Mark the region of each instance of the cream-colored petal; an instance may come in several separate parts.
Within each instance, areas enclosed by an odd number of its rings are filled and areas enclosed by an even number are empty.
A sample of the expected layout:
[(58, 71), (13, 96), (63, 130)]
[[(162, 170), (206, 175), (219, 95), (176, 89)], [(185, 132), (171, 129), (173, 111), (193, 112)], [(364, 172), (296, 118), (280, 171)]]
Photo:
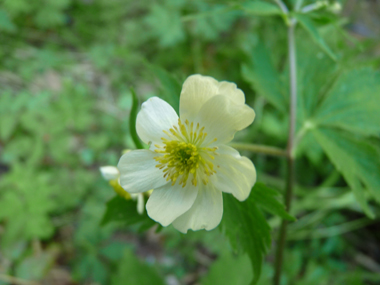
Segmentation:
[(232, 194), (236, 198), (241, 201), (245, 200), (249, 195), (252, 188), (256, 181), (256, 171), (254, 165), (248, 158), (240, 156), (240, 155), (234, 148), (223, 145), (218, 147), (217, 153), (213, 162), (215, 171), (216, 169), (216, 174), (212, 175), (211, 182), (217, 190)]
[(213, 78), (208, 76), (204, 76), (197, 74), (188, 77), (183, 84), (181, 93), (180, 98), (180, 117), (184, 122), (187, 118), (190, 121), (194, 121), (194, 118), (201, 108), (204, 103), (213, 96), (217, 95), (218, 89), (218, 81)]
[(184, 122), (187, 118), (189, 121), (193, 121), (202, 107), (208, 100), (214, 96), (219, 95), (225, 96), (234, 101), (235, 104), (245, 104), (245, 98), (244, 94), (241, 90), (237, 88), (236, 84), (229, 82), (225, 81), (219, 82), (213, 78), (208, 76), (204, 76), (197, 74), (188, 77), (185, 81), (182, 88), (180, 99), (180, 116)]
[(198, 188), (189, 183), (184, 187), (177, 184), (173, 186), (170, 183), (162, 187), (154, 189), (146, 205), (147, 212), (150, 217), (164, 226), (168, 226), (174, 220), (188, 210), (193, 204), (197, 196)]
[(114, 166), (102, 166), (101, 168), (100, 166), (100, 171), (104, 179), (108, 181), (118, 179), (120, 175), (119, 170)]
[(223, 213), (223, 203), (222, 192), (215, 189), (211, 183), (204, 185), (199, 189), (197, 198), (191, 208), (186, 212), (175, 220), (174, 219), (173, 225), (176, 229), (183, 233), (187, 233), (189, 229), (196, 231), (202, 229), (211, 230), (218, 226), (221, 220)]
[(125, 153), (121, 158), (118, 164), (118, 168), (120, 172), (120, 184), (127, 192), (134, 193), (144, 192), (167, 184), (167, 181), (163, 177), (163, 172), (156, 167), (157, 163), (154, 159), (158, 154), (149, 150), (136, 150)]
[(218, 86), (219, 90), (218, 89), (218, 94), (223, 95), (229, 98), (234, 101), (235, 104), (245, 104), (245, 96), (242, 90), (238, 89), (235, 83), (228, 82), (226, 81), (221, 81), (223, 82), (219, 82)]
[(236, 104), (225, 96), (221, 95), (216, 95), (207, 101), (202, 107), (195, 121), (205, 128), (206, 135), (205, 144), (213, 141), (216, 137), (217, 141), (212, 145), (217, 145), (224, 144), (232, 140), (236, 132), (245, 128), (251, 124), (256, 116), (254, 110), (245, 104)]
[(161, 99), (157, 97), (152, 97), (143, 103), (140, 111), (137, 116), (136, 121), (136, 130), (138, 135), (142, 141), (148, 144), (152, 142), (153, 144), (160, 143), (162, 137), (166, 137), (163, 131), (166, 130), (166, 131), (173, 127), (173, 125), (178, 125), (178, 116), (175, 111), (168, 103)]

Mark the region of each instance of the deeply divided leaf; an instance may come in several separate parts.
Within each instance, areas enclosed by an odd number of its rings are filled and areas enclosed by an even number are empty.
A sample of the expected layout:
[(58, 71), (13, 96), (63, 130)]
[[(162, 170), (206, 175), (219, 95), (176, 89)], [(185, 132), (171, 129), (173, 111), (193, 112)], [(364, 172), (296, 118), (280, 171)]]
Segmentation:
[(380, 72), (376, 72), (368, 68), (362, 68), (348, 71), (341, 75), (326, 95), (316, 112), (315, 119), (317, 124), (322, 125), (326, 125), (340, 128), (365, 135), (380, 135)]
[(313, 129), (313, 134), (315, 138), (322, 147), (334, 165), (341, 173), (353, 191), (358, 201), (367, 215), (373, 219), (374, 215), (367, 203), (368, 195), (374, 198), (380, 203), (380, 180), (378, 176), (380, 172), (380, 155), (377, 149), (367, 140), (349, 133), (330, 128)]

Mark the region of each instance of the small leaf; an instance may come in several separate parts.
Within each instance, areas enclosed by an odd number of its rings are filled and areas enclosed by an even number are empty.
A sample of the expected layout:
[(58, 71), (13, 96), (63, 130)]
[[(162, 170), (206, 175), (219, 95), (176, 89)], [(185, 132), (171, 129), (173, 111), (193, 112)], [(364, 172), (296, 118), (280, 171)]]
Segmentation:
[(223, 200), (224, 212), (221, 224), (223, 231), (229, 239), (232, 246), (235, 250), (242, 250), (248, 254), (252, 264), (254, 275), (253, 283), (256, 284), (260, 277), (264, 256), (267, 252), (270, 246), (271, 241), (270, 228), (265, 219), (262, 213), (257, 206), (253, 194), (244, 202), (240, 202), (228, 194), (223, 194)]
[(247, 1), (249, 2), (245, 2), (242, 6), (242, 9), (249, 14), (255, 15), (258, 16), (265, 16), (280, 15), (284, 13), (281, 10), (278, 6), (268, 2), (258, 1)]
[(116, 196), (108, 202), (107, 201), (106, 207), (106, 211), (101, 221), (101, 225), (107, 224), (111, 222), (122, 222), (127, 225), (133, 225), (137, 224), (140, 226), (140, 230), (148, 229), (149, 228), (156, 224), (153, 220), (151, 220), (145, 212), (140, 215), (137, 211), (137, 206), (135, 201), (131, 200), (127, 200), (119, 196)]
[(133, 101), (132, 106), (130, 113), (129, 123), (130, 133), (134, 143), (135, 143), (136, 148), (141, 149), (143, 149), (144, 148), (137, 134), (136, 129), (136, 121), (138, 106), (139, 105), (138, 98), (134, 90), (134, 89), (131, 88), (131, 92)]
[(334, 60), (338, 60), (337, 59), (335, 55), (325, 42), (324, 40), (319, 33), (313, 22), (308, 16), (301, 14), (294, 14), (293, 16), (298, 20), (303, 27), (311, 36), (316, 43)]
[(149, 285), (153, 284), (158, 285), (164, 285), (165, 283), (158, 273), (155, 269), (143, 263), (137, 259), (131, 250), (125, 249), (123, 257), (118, 268), (117, 273), (112, 276), (112, 280), (111, 284), (114, 285), (135, 284), (144, 285)]
[(254, 47), (250, 56), (252, 60), (247, 64), (242, 65), (242, 75), (245, 80), (251, 84), (253, 88), (257, 91), (259, 95), (263, 96), (272, 104), (279, 110), (286, 113), (287, 109), (287, 100), (283, 94), (282, 95), (281, 83), (279, 75), (271, 60), (270, 54), (264, 44), (260, 40), (259, 43)]
[(256, 183), (251, 192), (252, 199), (256, 202), (259, 207), (267, 211), (284, 219), (291, 221), (296, 221), (295, 217), (292, 216), (286, 212), (285, 207), (281, 202), (276, 199), (281, 196), (280, 193), (275, 190), (269, 188), (262, 183)]

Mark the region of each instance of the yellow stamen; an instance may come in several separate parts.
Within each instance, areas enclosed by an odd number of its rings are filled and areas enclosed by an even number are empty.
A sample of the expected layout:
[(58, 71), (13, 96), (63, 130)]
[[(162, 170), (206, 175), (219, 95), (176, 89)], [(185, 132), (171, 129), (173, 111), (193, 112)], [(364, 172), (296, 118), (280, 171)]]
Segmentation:
[(203, 146), (201, 145), (205, 140), (207, 135), (204, 131), (204, 127), (201, 128), (198, 122), (194, 130), (194, 123), (186, 120), (184, 125), (179, 118), (178, 121), (178, 126), (174, 126), (168, 131), (162, 131), (171, 139), (161, 138), (164, 146), (154, 145), (158, 148), (154, 152), (164, 155), (153, 157), (158, 163), (156, 167), (163, 170), (163, 176), (168, 181), (172, 181), (172, 186), (178, 181), (179, 185), (186, 186), (189, 176), (192, 185), (197, 186), (199, 180), (206, 184), (208, 183), (208, 176), (216, 173), (212, 161), (215, 155), (216, 147), (206, 147), (217, 140), (215, 139)]

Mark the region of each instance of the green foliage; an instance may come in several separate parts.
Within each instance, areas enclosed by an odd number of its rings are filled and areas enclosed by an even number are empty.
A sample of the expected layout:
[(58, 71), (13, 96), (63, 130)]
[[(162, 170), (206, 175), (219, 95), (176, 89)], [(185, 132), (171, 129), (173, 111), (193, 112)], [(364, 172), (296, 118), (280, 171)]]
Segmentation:
[(217, 261), (213, 263), (209, 270), (209, 272), (207, 276), (203, 278), (201, 284), (204, 285), (211, 285), (216, 284), (221, 285), (238, 284), (245, 285), (250, 284), (250, 280), (253, 279), (249, 257), (246, 255), (239, 256), (237, 257), (230, 253), (225, 252), (219, 257)]
[(316, 111), (315, 119), (315, 123), (319, 125), (334, 127), (340, 128), (355, 133), (365, 135), (374, 135), (379, 136), (380, 132), (380, 127), (378, 123), (380, 120), (380, 109), (379, 105), (380, 95), (380, 73), (367, 68), (347, 70), (337, 79), (332, 87), (324, 97), (320, 105)]
[(285, 113), (287, 110), (287, 104), (288, 100), (283, 91), (282, 84), (278, 72), (272, 62), (270, 56), (270, 52), (264, 45), (262, 41), (258, 41), (256, 45), (253, 49), (250, 55), (250, 60), (248, 64), (242, 64), (242, 74), (244, 79), (252, 85), (255, 90), (257, 90), (258, 94), (266, 99), (277, 108), (281, 111)]
[(221, 224), (224, 232), (230, 240), (232, 247), (236, 250), (244, 251), (248, 254), (252, 264), (254, 274), (253, 283), (256, 283), (260, 277), (263, 259), (269, 248), (271, 243), (270, 228), (265, 219), (262, 213), (258, 208), (254, 200), (250, 197), (244, 202), (239, 202), (234, 199), (224, 194), (224, 215)]
[(126, 225), (133, 225), (138, 224), (140, 231), (146, 230), (156, 224), (153, 220), (151, 220), (145, 212), (142, 214), (137, 213), (136, 206), (136, 202), (132, 200), (127, 200), (119, 196), (115, 196), (114, 198), (107, 202), (107, 208), (102, 220), (101, 224), (104, 225), (110, 222), (121, 222)]
[(309, 33), (312, 38), (321, 48), (323, 50), (334, 60), (337, 60), (336, 56), (333, 52), (325, 42), (323, 38), (319, 33), (317, 28), (313, 22), (307, 15), (301, 14), (294, 14), (294, 16), (300, 23), (305, 30)]
[(155, 269), (140, 262), (134, 255), (130, 250), (125, 250), (116, 274), (112, 278), (112, 285), (126, 284), (127, 281), (129, 285), (130, 284), (139, 284), (143, 285), (156, 284), (161, 285), (165, 284), (161, 277), (159, 275)]
[(249, 14), (255, 15), (258, 16), (266, 16), (277, 15), (281, 15), (282, 13), (281, 9), (276, 5), (268, 2), (260, 1), (247, 1), (249, 2), (245, 2), (242, 6), (243, 10)]
[[(257, 116), (253, 125), (235, 138), (240, 140), (285, 148), (287, 139), (289, 82), (285, 17), (274, 1), (243, 1), (161, 0), (157, 1), (107, 0), (82, 1), (62, 0), (9, 0), (0, 2), (0, 28), (2, 44), (0, 56), (0, 284), (8, 284), (1, 279), (5, 275), (45, 284), (55, 283), (49, 278), (59, 271), (70, 283), (124, 284), (128, 282), (142, 284), (161, 284), (173, 277), (177, 283), (226, 284), (246, 284), (262, 275), (257, 284), (268, 284), (273, 275), (272, 258), (261, 264), (270, 247), (270, 228), (276, 229), (281, 218), (293, 220), (280, 202), (281, 194), (273, 189), (283, 189), (285, 168), (283, 160), (261, 155), (251, 155), (262, 183), (257, 183), (247, 201), (240, 203), (228, 195), (224, 196), (224, 214), (221, 226), (233, 248), (245, 254), (235, 256), (219, 231), (189, 233), (185, 236), (168, 227), (155, 234), (151, 228), (155, 224), (146, 214), (138, 215), (135, 201), (115, 197), (112, 189), (100, 176), (98, 168), (103, 165), (116, 165), (123, 149), (136, 147), (130, 133), (137, 104), (128, 87), (133, 86), (141, 102), (151, 96), (160, 96), (178, 110), (182, 82), (190, 74), (199, 73), (234, 82), (245, 92), (247, 103), (254, 107)], [(378, 284), (379, 276), (360, 264), (360, 257), (375, 264), (380, 262), (374, 253), (379, 239), (377, 223), (379, 212), (379, 102), (380, 86), (378, 47), (378, 40), (369, 38), (359, 29), (353, 35), (350, 29), (370, 25), (373, 11), (364, 12), (366, 20), (348, 19), (352, 24), (343, 29), (346, 20), (329, 12), (330, 3), (327, 7), (305, 14), (298, 11), (289, 15), (297, 18), (296, 34), (298, 107), (297, 120), (297, 182), (292, 210), (297, 220), (289, 225), (289, 247), (286, 251), (283, 284)], [(288, 5), (302, 2), (301, 8), (316, 1), (283, 1)], [(144, 265), (140, 257), (156, 266)], [(377, 32), (376, 25), (367, 30)]]

